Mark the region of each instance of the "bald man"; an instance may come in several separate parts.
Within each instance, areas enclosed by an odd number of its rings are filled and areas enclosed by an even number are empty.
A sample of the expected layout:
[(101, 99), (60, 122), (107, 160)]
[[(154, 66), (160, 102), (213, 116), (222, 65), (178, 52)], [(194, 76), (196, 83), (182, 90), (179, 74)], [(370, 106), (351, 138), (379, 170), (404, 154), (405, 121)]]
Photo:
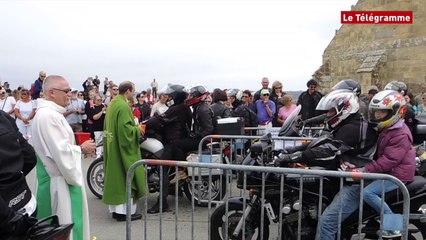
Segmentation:
[(37, 155), (37, 174), (38, 184), (37, 189), (38, 213), (37, 218), (43, 218), (52, 215), (57, 215), (61, 224), (74, 223), (71, 239), (76, 240), (85, 240), (90, 239), (88, 210), (82, 168), (81, 169), (82, 153), (89, 154), (94, 152), (96, 145), (92, 140), (85, 141), (81, 146), (76, 145), (73, 131), (63, 115), (69, 102), (71, 95), (71, 89), (66, 79), (61, 76), (51, 75), (46, 78), (43, 82), (43, 89), (44, 99), (41, 98), (37, 99), (37, 110), (34, 118), (32, 131), (34, 148)]

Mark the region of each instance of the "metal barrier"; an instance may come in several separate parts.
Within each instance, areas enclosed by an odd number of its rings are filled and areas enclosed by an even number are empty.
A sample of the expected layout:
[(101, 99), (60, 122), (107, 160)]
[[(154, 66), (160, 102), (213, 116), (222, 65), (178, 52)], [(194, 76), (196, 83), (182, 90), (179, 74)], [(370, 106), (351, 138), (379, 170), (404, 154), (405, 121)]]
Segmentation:
[[(142, 165), (173, 166), (177, 172), (178, 167), (192, 169), (191, 179), (196, 179), (195, 174), (196, 170), (208, 169), (208, 188), (211, 195), (212, 172), (216, 169), (220, 169), (227, 181), (227, 191), (230, 191), (233, 181), (231, 176), (233, 171), (239, 172), (239, 186), (242, 190), (239, 199), (243, 199), (241, 209), (235, 209), (235, 199), (229, 195), (225, 196), (224, 203), (218, 208), (224, 209), (224, 215), (228, 216), (228, 212), (231, 208), (236, 211), (241, 210), (243, 221), (236, 226), (234, 221), (232, 227), (242, 229), (242, 239), (245, 239), (246, 231), (245, 220), (250, 217), (246, 213), (255, 201), (261, 201), (261, 210), (258, 229), (259, 239), (263, 239), (266, 228), (274, 227), (278, 230), (271, 233), (279, 239), (286, 230), (281, 227), (290, 226), (290, 222), (283, 222), (284, 215), (292, 211), (293, 224), (297, 223), (297, 239), (302, 239), (302, 219), (307, 216), (301, 214), (308, 214), (320, 216), (323, 209), (323, 192), (329, 189), (324, 189), (324, 181), (328, 178), (338, 178), (341, 189), (345, 178), (356, 179), (360, 181), (360, 189), (363, 189), (365, 180), (389, 180), (397, 184), (403, 197), (402, 204), (403, 228), (402, 239), (408, 239), (408, 227), (410, 211), (410, 201), (409, 193), (405, 185), (393, 176), (382, 174), (372, 174), (356, 172), (346, 172), (290, 168), (283, 168), (259, 166), (248, 166), (228, 164), (185, 162), (147, 159), (138, 161), (131, 166), (127, 174), (126, 184), (127, 204), (126, 231), (126, 239), (130, 240), (132, 235), (130, 206), (131, 192), (131, 184), (135, 169)], [(191, 223), (185, 231), (183, 239), (210, 239), (215, 230), (211, 228), (212, 224), (211, 220), (213, 203), (209, 198), (207, 212), (205, 216), (199, 213), (198, 217), (203, 217), (204, 221), (194, 221), (195, 204), (194, 197), (191, 202)], [(318, 206), (307, 213), (304, 212), (304, 193), (308, 193), (318, 196)], [(360, 210), (358, 215), (359, 219), (357, 229), (358, 239), (362, 239), (363, 217), (363, 196), (361, 191), (359, 206)], [(182, 235), (178, 230), (178, 224), (180, 223), (178, 198), (176, 196), (175, 201), (174, 233), (177, 240)], [(254, 173), (258, 174), (260, 183), (256, 188), (259, 192), (255, 190), (246, 191), (249, 184), (247, 177)], [(147, 219), (147, 197), (143, 200), (144, 239), (153, 239), (152, 235), (148, 238)], [(275, 194), (279, 200), (279, 205), (274, 209), (267, 205), (271, 203), (266, 201), (268, 194)], [(314, 193), (304, 185), (310, 183), (314, 179), (319, 181), (318, 192)], [(290, 207), (288, 202), (284, 202), (284, 197), (288, 197), (289, 191), (297, 191), (298, 198), (293, 200)], [(270, 189), (269, 176), (275, 176), (280, 188), (274, 190)], [(228, 239), (228, 217), (226, 217), (226, 221), (223, 225), (225, 229), (221, 229), (223, 239)], [(160, 213), (159, 232), (158, 239), (162, 239), (163, 230), (163, 222), (162, 217), (166, 213)], [(338, 239), (340, 239), (342, 227), (339, 223)], [(272, 215), (278, 215), (278, 219), (270, 219)], [(175, 193), (178, 197), (178, 185), (176, 184)], [(298, 184), (287, 185), (294, 180)], [(383, 220), (383, 209), (379, 219)], [(208, 236), (203, 235), (203, 230), (207, 232)], [(223, 138), (235, 137), (222, 135)], [(380, 226), (378, 230), (383, 228), (381, 220)], [(256, 194), (260, 199), (253, 199)], [(383, 190), (382, 199), (386, 195)], [(194, 184), (191, 191), (195, 191)], [(264, 226), (270, 222), (271, 226)], [(206, 221), (207, 217), (207, 225), (203, 225)], [(252, 202), (247, 201), (249, 198)], [(340, 209), (340, 217), (342, 209)]]
[[(205, 143), (212, 144), (219, 141), (219, 147), (218, 152), (223, 152), (225, 147), (230, 146), (234, 150), (231, 152), (237, 153), (240, 157), (245, 158), (247, 153), (248, 147), (244, 146), (247, 141), (251, 142), (251, 141), (260, 139), (263, 136), (256, 136), (234, 135), (208, 135), (201, 139), (198, 148), (198, 155), (199, 159), (202, 159), (203, 147), (208, 144)], [(272, 137), (271, 139), (273, 142), (273, 149), (282, 149), (285, 147), (289, 147), (307, 143), (318, 138), (311, 137)], [(233, 161), (233, 157), (235, 157), (232, 153), (229, 160), (225, 161), (227, 163), (241, 163)], [(213, 154), (214, 148), (210, 147), (210, 154)], [(223, 142), (230, 142), (231, 143), (223, 144)], [(237, 144), (237, 140), (241, 141)]]

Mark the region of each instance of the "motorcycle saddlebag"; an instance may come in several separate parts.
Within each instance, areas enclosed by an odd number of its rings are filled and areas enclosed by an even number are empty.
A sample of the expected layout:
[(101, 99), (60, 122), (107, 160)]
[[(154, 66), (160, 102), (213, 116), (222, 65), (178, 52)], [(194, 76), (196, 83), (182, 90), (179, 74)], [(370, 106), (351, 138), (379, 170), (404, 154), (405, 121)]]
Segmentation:
[(217, 119), (217, 133), (223, 135), (244, 135), (244, 123), (241, 119), (241, 118), (236, 117), (233, 117), (229, 118)]

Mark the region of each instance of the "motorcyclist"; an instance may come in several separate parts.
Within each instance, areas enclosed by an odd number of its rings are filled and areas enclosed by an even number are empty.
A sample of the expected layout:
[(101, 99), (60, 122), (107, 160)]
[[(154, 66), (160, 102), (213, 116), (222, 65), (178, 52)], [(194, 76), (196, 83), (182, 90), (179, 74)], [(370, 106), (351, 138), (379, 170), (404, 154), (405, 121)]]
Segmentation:
[[(326, 127), (331, 130), (329, 138), (323, 141), (319, 139), (317, 144), (310, 148), (295, 152), (291, 154), (283, 154), (279, 162), (300, 162), (318, 166), (324, 166), (330, 169), (337, 169), (341, 161), (348, 162), (358, 167), (362, 167), (371, 162), (374, 156), (376, 150), (377, 134), (364, 118), (358, 112), (359, 108), (358, 99), (355, 93), (350, 90), (335, 90), (322, 98), (316, 109), (327, 111), (327, 117), (325, 121)], [(354, 210), (354, 205), (358, 205), (348, 201), (353, 195), (359, 193), (359, 184), (349, 183), (344, 186), (336, 196), (333, 201), (325, 210), (320, 219), (316, 239), (335, 239), (335, 235), (338, 227), (338, 219), (339, 210), (342, 209), (342, 219), (347, 218)]]
[(34, 167), (36, 163), (36, 158), (34, 150), (30, 144), (23, 138), (15, 123), (15, 119), (11, 118), (6, 112), (0, 110), (0, 202), (0, 233), (1, 239), (16, 239), (16, 237), (26, 233), (27, 229), (38, 221), (29, 215), (36, 216), (36, 201), (27, 184), (25, 177)]
[(368, 119), (368, 103), (367, 103), (361, 99), (360, 100), (361, 91), (362, 93), (361, 86), (358, 81), (351, 79), (343, 79), (333, 86), (332, 91), (337, 90), (350, 90), (354, 92), (358, 98), (359, 108), (359, 113), (366, 119)]
[[(362, 114), (368, 112), (368, 105), (364, 102), (359, 99), (359, 97), (361, 94), (361, 86), (358, 81), (351, 79), (343, 79), (336, 84), (332, 87), (331, 91), (346, 91), (344, 92), (350, 91), (354, 93), (358, 98), (359, 108), (359, 113), (364, 116), (365, 119), (367, 119), (367, 114)], [(325, 115), (327, 114), (322, 114), (302, 121), (303, 124), (306, 124), (314, 126), (317, 124), (322, 124), (326, 116)]]
[(169, 108), (166, 112), (160, 115), (156, 115), (150, 118), (145, 124), (147, 125), (148, 133), (151, 131), (155, 132), (161, 135), (161, 139), (164, 145), (170, 144), (174, 142), (178, 139), (186, 138), (188, 135), (187, 129), (191, 126), (192, 114), (190, 108), (185, 104), (185, 100), (188, 94), (184, 90), (184, 86), (175, 84), (171, 84), (166, 87), (162, 93), (168, 96), (166, 104)]
[[(188, 138), (188, 134), (187, 129), (191, 126), (192, 118), (192, 114), (190, 108), (185, 104), (185, 100), (188, 94), (184, 91), (184, 86), (175, 84), (170, 84), (161, 92), (168, 96), (166, 104), (169, 107), (167, 111), (160, 115), (155, 115), (146, 122), (148, 134), (151, 130), (162, 136), (162, 141), (165, 146), (162, 153), (161, 159), (171, 160), (175, 159), (180, 160), (174, 157), (174, 143), (179, 140)], [(167, 201), (169, 182), (168, 174), (169, 170), (169, 166), (162, 166), (162, 185), (163, 189), (158, 197), (156, 204), (146, 211), (149, 213), (158, 213), (160, 210), (160, 201), (163, 201), (162, 210), (166, 212), (169, 208)]]
[[(179, 99), (174, 99), (173, 101), (178, 100), (179, 104), (170, 106), (168, 110), (164, 114), (171, 119), (175, 118), (175, 126), (168, 124), (171, 127), (175, 129), (179, 128), (180, 133), (182, 137), (173, 139), (166, 145), (161, 158), (169, 160), (185, 161), (187, 153), (198, 149), (198, 145), (201, 139), (206, 135), (213, 134), (214, 130), (213, 121), (213, 112), (207, 105), (204, 100), (208, 94), (207, 90), (202, 86), (197, 86), (190, 88), (188, 98), (184, 103), (180, 96), (183, 96), (183, 88), (179, 87), (178, 93)], [(168, 189), (169, 183), (167, 175), (163, 174), (163, 191), (156, 204), (148, 210), (148, 213), (156, 213), (160, 212), (160, 201), (162, 201), (162, 210), (165, 211), (169, 208), (167, 201)], [(178, 181), (187, 177), (183, 171), (179, 171), (176, 173), (176, 177), (173, 181)], [(184, 118), (179, 118), (179, 114), (174, 117), (168, 114), (170, 111), (176, 114), (186, 113), (180, 116)], [(193, 106), (193, 111), (192, 116), (188, 106)], [(163, 173), (167, 170), (169, 169), (163, 165)], [(190, 126), (192, 120), (193, 122), (192, 131), (190, 131)], [(159, 121), (154, 121), (157, 125)], [(161, 122), (165, 123), (164, 118)], [(180, 109), (180, 113), (176, 111)], [(148, 122), (148, 129), (150, 127)], [(169, 134), (168, 130), (166, 135)]]
[[(355, 165), (352, 163), (343, 162), (340, 169), (344, 171), (386, 172), (406, 181), (412, 180), (412, 174), (414, 174), (414, 152), (411, 148), (412, 138), (406, 127), (404, 130), (404, 122), (401, 120), (405, 113), (405, 101), (402, 95), (394, 91), (385, 90), (376, 94), (370, 103), (369, 108), (370, 113), (369, 118), (372, 127), (380, 131), (387, 128), (380, 134), (380, 143), (378, 147), (377, 162), (371, 162), (363, 166)], [(358, 209), (359, 205), (361, 188), (359, 184), (351, 184), (353, 185), (343, 187), (324, 211), (320, 220), (318, 229), (316, 239), (334, 239), (338, 229), (339, 212), (342, 208), (341, 219), (342, 222)], [(367, 195), (365, 199), (370, 204), (372, 204), (371, 197), (375, 187), (368, 185), (363, 191)], [(393, 235), (397, 235), (397, 231), (385, 231), (383, 237), (389, 237)], [(382, 181), (376, 182), (376, 186), (382, 184)], [(374, 112), (381, 110), (380, 114)], [(377, 209), (377, 201), (374, 209)], [(384, 110), (388, 115), (383, 114)], [(384, 183), (387, 187), (389, 183)], [(384, 209), (388, 206), (385, 204)], [(386, 212), (388, 215), (391, 211)], [(410, 146), (407, 149), (406, 145)], [(376, 119), (380, 116), (382, 118)], [(390, 230), (389, 228), (384, 230)]]
[(359, 161), (359, 159), (365, 159), (364, 164), (370, 161), (374, 155), (377, 137), (377, 133), (369, 126), (367, 120), (362, 117), (358, 112), (359, 108), (358, 99), (355, 92), (349, 90), (335, 90), (323, 97), (318, 104), (316, 110), (328, 112), (326, 113), (325, 126), (330, 132), (329, 136), (320, 138), (308, 146), (304, 145), (286, 149), (280, 157), (278, 163), (293, 162), (304, 163), (310, 165), (321, 166), (326, 168), (336, 170), (340, 163), (339, 160), (344, 159), (348, 161)]
[(182, 144), (181, 146), (183, 150), (188, 149), (186, 152), (197, 150), (199, 141), (204, 137), (210, 134), (214, 133), (213, 115), (213, 111), (209, 107), (204, 101), (208, 94), (208, 92), (205, 87), (201, 86), (195, 86), (190, 89), (188, 98), (186, 102), (187, 106), (192, 106), (193, 110), (192, 116), (193, 120), (192, 131), (190, 132), (191, 140), (188, 140), (186, 144)]

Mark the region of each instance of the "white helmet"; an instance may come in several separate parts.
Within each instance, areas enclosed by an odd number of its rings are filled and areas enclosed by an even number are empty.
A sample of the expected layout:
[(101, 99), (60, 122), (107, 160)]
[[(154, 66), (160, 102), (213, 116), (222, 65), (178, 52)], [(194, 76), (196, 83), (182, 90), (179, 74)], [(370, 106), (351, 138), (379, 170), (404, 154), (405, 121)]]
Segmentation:
[[(406, 102), (403, 95), (397, 91), (391, 90), (385, 90), (378, 93), (374, 96), (370, 102), (369, 107), (369, 122), (375, 125), (376, 130), (380, 131), (385, 128), (391, 127), (397, 122), (405, 117), (406, 109)], [(375, 114), (377, 110), (388, 110), (388, 115), (381, 119), (376, 119)]]
[(345, 91), (337, 90), (331, 92), (322, 98), (318, 104), (316, 110), (324, 111), (328, 111), (334, 109), (336, 113), (332, 116), (327, 116), (325, 122), (328, 128), (330, 129), (334, 128), (350, 115), (358, 112), (359, 106), (358, 99), (355, 92), (349, 91)]
[(233, 97), (238, 100), (241, 100), (242, 93), (243, 92), (238, 89), (228, 89), (227, 92), (226, 91), (228, 97)]

